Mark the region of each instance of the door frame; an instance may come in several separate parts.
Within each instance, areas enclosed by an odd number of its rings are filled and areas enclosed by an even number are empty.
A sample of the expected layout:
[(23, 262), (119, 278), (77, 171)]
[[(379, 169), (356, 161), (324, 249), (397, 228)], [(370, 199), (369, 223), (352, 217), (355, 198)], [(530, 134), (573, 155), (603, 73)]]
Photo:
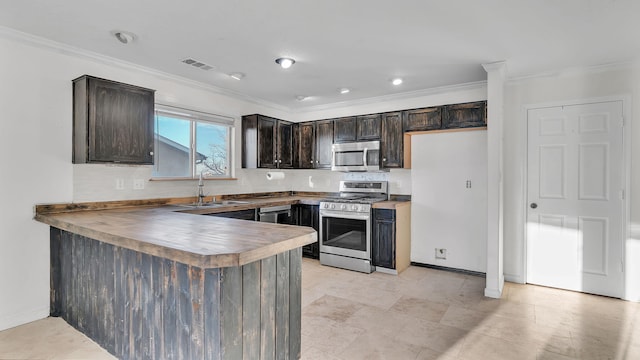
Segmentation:
[(528, 197), (528, 114), (529, 110), (541, 108), (568, 106), (596, 103), (622, 101), (622, 111), (624, 122), (623, 132), (622, 161), (624, 198), (622, 202), (622, 230), (621, 232), (622, 238), (618, 240), (622, 242), (623, 274), (622, 288), (620, 290), (620, 298), (628, 300), (626, 289), (626, 277), (628, 265), (626, 258), (626, 242), (630, 237), (630, 206), (631, 202), (629, 202), (631, 178), (631, 132), (632, 121), (631, 112), (631, 95), (627, 94), (622, 95), (617, 95), (598, 97), (594, 97), (579, 99), (528, 104), (523, 106), (522, 111), (522, 117), (524, 120), (524, 125), (520, 134), (520, 142), (524, 147), (520, 154), (520, 159), (522, 166), (523, 184), (521, 196), (522, 224), (521, 232), (523, 241), (522, 244), (522, 283), (527, 283), (528, 277), (527, 270), (528, 266), (528, 255), (527, 250), (528, 246), (527, 231)]

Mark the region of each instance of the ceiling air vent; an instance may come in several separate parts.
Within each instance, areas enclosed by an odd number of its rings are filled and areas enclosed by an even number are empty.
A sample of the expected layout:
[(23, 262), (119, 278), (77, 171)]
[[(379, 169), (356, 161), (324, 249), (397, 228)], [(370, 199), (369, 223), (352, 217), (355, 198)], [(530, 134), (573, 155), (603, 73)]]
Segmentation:
[(214, 66), (213, 66), (191, 58), (187, 58), (182, 60), (182, 62), (186, 64), (206, 71), (210, 70), (214, 68)]

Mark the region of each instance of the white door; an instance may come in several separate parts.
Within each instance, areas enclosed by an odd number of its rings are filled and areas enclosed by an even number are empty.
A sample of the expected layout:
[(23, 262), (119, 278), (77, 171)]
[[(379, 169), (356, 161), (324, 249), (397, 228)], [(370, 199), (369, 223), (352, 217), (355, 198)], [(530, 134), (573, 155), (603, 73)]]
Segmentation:
[(623, 106), (621, 101), (607, 102), (528, 110), (528, 202), (527, 225), (527, 282), (542, 285), (616, 297), (621, 297), (623, 280), (622, 272), (623, 174), (623, 129), (622, 124)]

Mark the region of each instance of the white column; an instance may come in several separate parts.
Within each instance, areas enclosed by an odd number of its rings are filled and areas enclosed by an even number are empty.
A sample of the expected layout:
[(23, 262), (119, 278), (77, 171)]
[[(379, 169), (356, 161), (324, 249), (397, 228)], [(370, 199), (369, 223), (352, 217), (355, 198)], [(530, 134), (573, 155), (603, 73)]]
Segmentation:
[(502, 178), (503, 166), (503, 118), (504, 96), (504, 86), (506, 75), (506, 62), (482, 64), (487, 74), (487, 98), (488, 114), (487, 118), (488, 164), (488, 189), (487, 193), (488, 199), (487, 260), (485, 296), (495, 298), (501, 298), (504, 283), (503, 266), (503, 182)]

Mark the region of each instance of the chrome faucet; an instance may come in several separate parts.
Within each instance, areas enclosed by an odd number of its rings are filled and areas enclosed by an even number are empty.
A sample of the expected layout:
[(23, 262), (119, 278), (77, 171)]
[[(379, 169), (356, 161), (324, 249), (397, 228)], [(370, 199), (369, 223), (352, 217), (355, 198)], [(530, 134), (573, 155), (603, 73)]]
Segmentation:
[(198, 188), (197, 201), (196, 205), (198, 206), (202, 206), (203, 205), (205, 196), (204, 191), (203, 174), (202, 174), (204, 170), (202, 170), (199, 177)]

